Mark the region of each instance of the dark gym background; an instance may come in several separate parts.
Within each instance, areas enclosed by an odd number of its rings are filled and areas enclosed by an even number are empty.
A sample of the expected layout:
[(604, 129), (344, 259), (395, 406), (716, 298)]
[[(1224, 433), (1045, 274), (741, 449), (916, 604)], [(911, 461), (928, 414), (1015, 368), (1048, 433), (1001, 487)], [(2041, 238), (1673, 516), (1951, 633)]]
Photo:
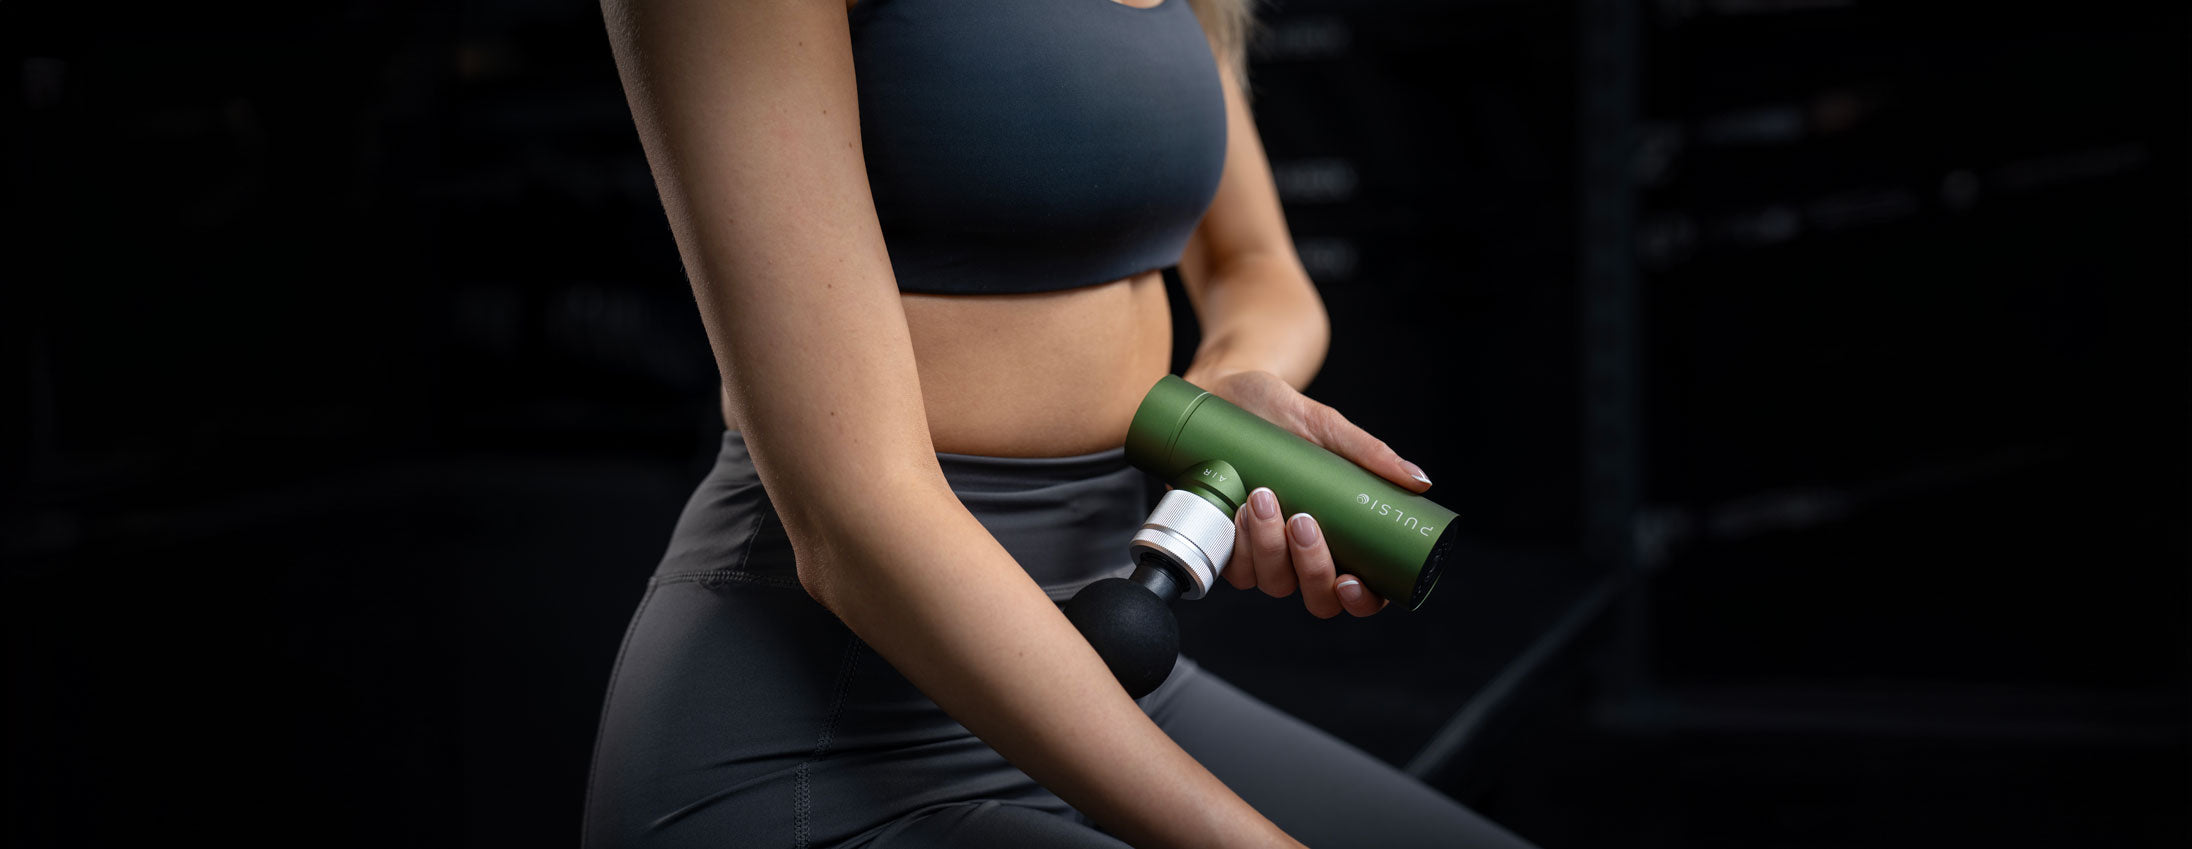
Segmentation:
[[(1181, 610), (1189, 652), (1268, 700), (1419, 774), (1549, 849), (1576, 847), (2185, 846), (2192, 832), (2187, 700), (2192, 505), (2187, 13), (2184, 4), (1918, 4), (1846, 0), (1288, 1), (1267, 3), (1253, 67), (1258, 116), (1301, 252), (1331, 308), (1335, 345), (1311, 391), (1423, 465), (1472, 532), (1470, 557), (1418, 614), (1325, 622), (1257, 593), (1225, 592)], [(5, 72), (4, 434), (5, 843), (68, 847), (184, 837), (341, 845), (570, 845), (612, 654), (680, 506), (716, 447), (715, 372), (609, 57), (598, 7), (587, 0), (265, 4), (6, 3), (0, 10)], [(1182, 366), (1195, 331), (1175, 286)]]

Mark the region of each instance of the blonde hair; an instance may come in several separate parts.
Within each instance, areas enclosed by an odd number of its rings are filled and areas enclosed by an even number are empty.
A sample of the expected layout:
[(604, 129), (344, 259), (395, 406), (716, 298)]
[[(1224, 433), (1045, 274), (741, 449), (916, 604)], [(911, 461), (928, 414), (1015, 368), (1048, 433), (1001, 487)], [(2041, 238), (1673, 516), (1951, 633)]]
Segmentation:
[(1247, 47), (1257, 30), (1255, 7), (1261, 0), (1186, 0), (1203, 28), (1219, 60), (1227, 65), (1244, 94), (1248, 91)]

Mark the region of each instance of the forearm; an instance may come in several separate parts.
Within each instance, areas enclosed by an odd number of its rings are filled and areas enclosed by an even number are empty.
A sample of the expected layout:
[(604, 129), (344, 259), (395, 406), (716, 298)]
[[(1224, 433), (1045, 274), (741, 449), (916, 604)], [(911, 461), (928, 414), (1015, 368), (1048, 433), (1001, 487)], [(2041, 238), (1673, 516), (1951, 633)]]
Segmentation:
[(1305, 389), (1320, 370), (1330, 343), (1329, 320), (1320, 296), (1296, 261), (1278, 255), (1251, 255), (1233, 259), (1211, 270), (1199, 312), (1202, 339), (1183, 378), (1198, 385), (1228, 373), (1246, 370), (1270, 371), (1298, 390)]
[(947, 490), (912, 495), (883, 509), (861, 512), (858, 528), (844, 527), (822, 562), (801, 562), (802, 578), (812, 594), (944, 710), (1020, 768), (1121, 838), (1143, 847), (1291, 846), (1295, 844), (1166, 736), (1122, 690), (1093, 650), (1022, 568)]

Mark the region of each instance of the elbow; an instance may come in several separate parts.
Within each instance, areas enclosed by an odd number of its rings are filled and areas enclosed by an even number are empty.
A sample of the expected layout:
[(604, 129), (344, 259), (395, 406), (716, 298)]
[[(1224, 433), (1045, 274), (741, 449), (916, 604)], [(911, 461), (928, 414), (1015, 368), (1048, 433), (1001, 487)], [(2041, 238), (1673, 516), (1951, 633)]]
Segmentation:
[(877, 559), (862, 552), (887, 543), (883, 540), (868, 540), (855, 537), (855, 530), (841, 523), (807, 525), (795, 530), (788, 522), (787, 531), (792, 540), (795, 576), (800, 587), (810, 598), (841, 619), (845, 618), (849, 591), (859, 587), (863, 580), (862, 566)]
[(823, 607), (835, 614), (838, 608), (832, 603), (831, 590), (834, 584), (833, 576), (835, 572), (823, 558), (800, 552), (795, 555), (795, 572), (800, 587), (807, 595)]
[(1316, 352), (1315, 362), (1321, 363), (1332, 342), (1332, 326), (1329, 314), (1320, 293), (1305, 275), (1304, 282), (1309, 294), (1308, 299), (1310, 305), (1307, 334), (1309, 338), (1311, 349)]
[(1305, 293), (1305, 305), (1299, 334), (1302, 375), (1296, 390), (1304, 390), (1321, 370), (1332, 344), (1332, 324), (1321, 294), (1305, 272), (1299, 276), (1302, 289)]
[(965, 511), (937, 468), (932, 474), (915, 480), (890, 475), (867, 481), (858, 492), (815, 493), (795, 501), (809, 508), (787, 507), (794, 499), (779, 500), (779, 513), (793, 549), (795, 574), (801, 590), (843, 620), (853, 607), (865, 607), (882, 587), (898, 584), (900, 567), (924, 541), (949, 526), (950, 510)]
[(771, 498), (791, 549), (795, 577), (800, 589), (816, 602), (834, 614), (838, 612), (840, 591), (848, 583), (844, 578), (856, 541), (848, 537), (848, 528), (841, 511), (802, 509), (800, 505), (828, 501), (827, 497), (783, 498)]

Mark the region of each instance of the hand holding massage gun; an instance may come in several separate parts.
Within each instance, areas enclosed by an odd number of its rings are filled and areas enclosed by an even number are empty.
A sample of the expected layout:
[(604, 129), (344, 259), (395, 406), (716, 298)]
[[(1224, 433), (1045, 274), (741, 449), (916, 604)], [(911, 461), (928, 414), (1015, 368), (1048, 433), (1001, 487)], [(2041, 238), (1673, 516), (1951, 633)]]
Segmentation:
[(1269, 487), (1283, 510), (1313, 515), (1340, 571), (1359, 575), (1372, 590), (1412, 611), (1429, 595), (1452, 544), (1455, 513), (1178, 377), (1167, 374), (1147, 393), (1132, 419), (1124, 447), (1128, 463), (1172, 485), (1128, 545), (1135, 568), (1130, 578), (1107, 578), (1083, 588), (1065, 606), (1065, 614), (1086, 637), (1131, 696), (1140, 699), (1168, 678), (1178, 651), (1178, 628), (1168, 606), (1175, 598), (1199, 599), (1214, 585), (1233, 554), (1236, 516), (1254, 487)]

